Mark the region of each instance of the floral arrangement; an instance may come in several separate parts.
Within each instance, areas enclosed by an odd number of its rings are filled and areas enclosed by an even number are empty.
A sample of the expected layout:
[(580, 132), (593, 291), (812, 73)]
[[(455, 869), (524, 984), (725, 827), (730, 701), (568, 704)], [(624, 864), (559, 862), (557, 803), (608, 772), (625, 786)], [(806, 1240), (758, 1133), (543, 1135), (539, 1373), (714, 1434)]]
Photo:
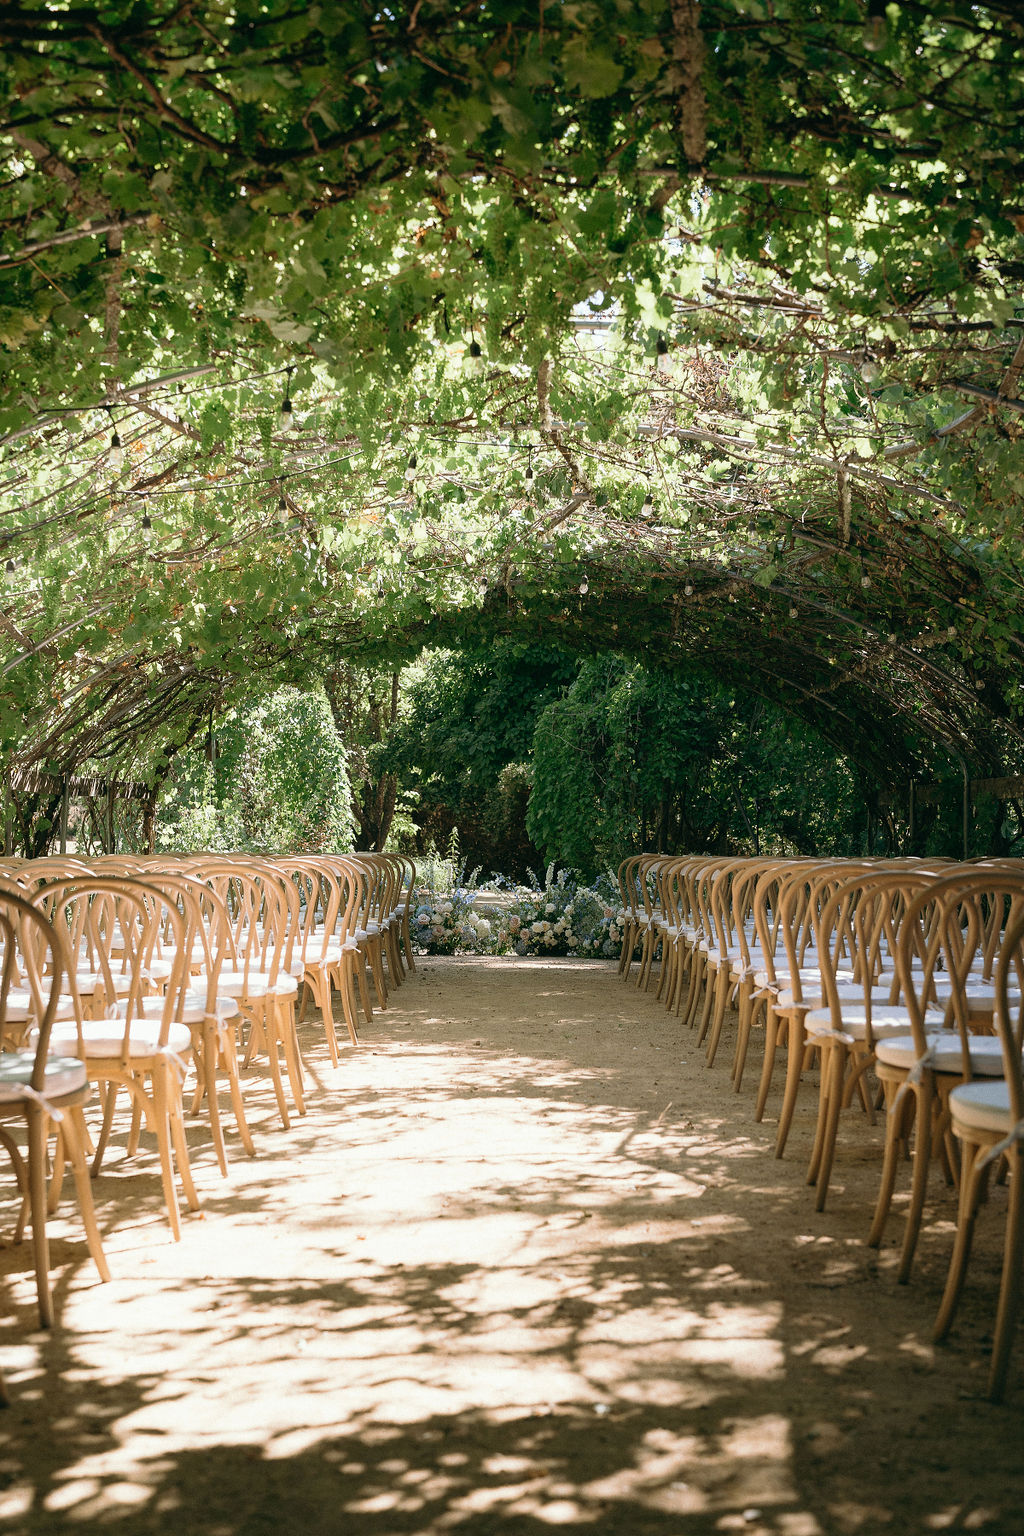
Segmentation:
[(475, 873), (448, 894), (435, 890), (433, 880), (418, 886), (410, 925), (413, 942), (418, 952), (428, 954), (508, 954), (618, 958), (624, 933), (624, 916), (614, 883), (608, 879), (583, 887), (570, 872), (548, 869), (543, 886), (538, 881), (529, 887), (509, 888), (509, 882), (499, 878), (491, 883), (496, 890), (479, 889)]

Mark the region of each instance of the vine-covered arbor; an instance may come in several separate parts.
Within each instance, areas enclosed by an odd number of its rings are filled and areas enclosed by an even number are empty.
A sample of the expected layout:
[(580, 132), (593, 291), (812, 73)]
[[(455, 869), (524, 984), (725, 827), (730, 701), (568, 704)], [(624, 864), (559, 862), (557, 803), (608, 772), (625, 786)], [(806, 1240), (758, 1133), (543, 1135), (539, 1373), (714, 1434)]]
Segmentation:
[(1024, 22), (1014, 5), (734, 0), (545, 8), (505, 5), (293, 8), (278, 0), (217, 12), (151, 4), (51, 7), (41, 3), (0, 7), (4, 169), (0, 189), (0, 512), (5, 572), (0, 730), (4, 791), (29, 840), (72, 778), (93, 772), (141, 783), (154, 800), (176, 752), (237, 698), (278, 681), (303, 681), (344, 659), (404, 661), (423, 647), (516, 632), (671, 667), (694, 662), (783, 704), (843, 747), (882, 790), (934, 773), (1016, 774), (1021, 755), (1022, 544)]

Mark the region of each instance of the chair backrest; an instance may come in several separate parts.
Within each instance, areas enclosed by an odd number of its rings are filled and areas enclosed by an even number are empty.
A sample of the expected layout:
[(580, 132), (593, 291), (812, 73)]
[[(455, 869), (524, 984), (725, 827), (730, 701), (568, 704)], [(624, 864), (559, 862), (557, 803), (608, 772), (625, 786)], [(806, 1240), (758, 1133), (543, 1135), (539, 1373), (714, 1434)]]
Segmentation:
[(0, 1036), (4, 1035), (12, 1003), (16, 996), (19, 1034), (29, 1027), (35, 1030), (35, 1054), (30, 1086), (38, 1094), (45, 1088), (46, 1065), (51, 1030), (64, 980), (69, 968), (67, 950), (61, 935), (38, 909), (26, 898), (10, 890), (0, 890)]
[(926, 1005), (937, 993), (937, 983), (944, 982), (949, 996), (937, 995), (946, 1007), (942, 1027), (960, 1034), (962, 1076), (971, 1077), (969, 1040), (972, 1024), (967, 988), (978, 977), (995, 977), (995, 1015), (1002, 1005), (1005, 1020), (1011, 1013), (1010, 991), (1024, 996), (1024, 963), (1018, 943), (1010, 942), (1017, 923), (1024, 920), (1024, 871), (993, 865), (962, 865), (938, 877), (909, 903), (900, 933), (897, 955), (918, 1057), (927, 1057)]
[[(97, 979), (96, 994), (100, 996), (102, 1013), (117, 1024), (110, 1035), (121, 1035), (119, 1054), (126, 1069), (133, 1053), (130, 1044), (133, 1026), (142, 1021), (160, 1021), (153, 1039), (155, 1049), (165, 1048), (171, 1023), (181, 1015), (189, 971), (186, 949), (186, 924), (174, 895), (147, 883), (122, 877), (92, 875), (50, 883), (35, 893), (34, 906), (43, 911), (66, 942), (69, 963), (68, 988), (74, 1001), (80, 1053), (84, 1055), (83, 1032), (84, 1012), (75, 975), (83, 966)], [(165, 960), (167, 967), (160, 991), (154, 986), (150, 972), (155, 960)]]

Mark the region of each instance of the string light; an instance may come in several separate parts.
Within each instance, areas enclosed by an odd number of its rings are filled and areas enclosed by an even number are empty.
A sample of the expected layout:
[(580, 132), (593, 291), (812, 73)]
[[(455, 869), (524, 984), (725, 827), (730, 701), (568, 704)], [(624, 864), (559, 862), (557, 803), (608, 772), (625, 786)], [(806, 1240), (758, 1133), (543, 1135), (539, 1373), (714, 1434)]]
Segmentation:
[(417, 473), (417, 455), (413, 452), (409, 458), (404, 474), (405, 481), (411, 484), (416, 479)]
[(586, 575), (585, 575), (580, 583), (579, 588), (580, 595), (585, 596), (589, 591), (589, 581)]
[(532, 461), (532, 449), (529, 456), (528, 464), (525, 476), (525, 487), (527, 494), (531, 494), (534, 488), (535, 478), (535, 473)]
[(674, 372), (674, 362), (667, 342), (663, 336), (659, 335), (656, 345), (656, 366), (663, 375), (672, 376)]
[(12, 558), (8, 558), (5, 565), (6, 574), (9, 576), (15, 573), (16, 569), (16, 561)]
[(694, 590), (692, 584), (688, 583), (684, 586), (684, 594), (687, 598), (693, 596)]
[(123, 469), (125, 460), (124, 451), (112, 411), (107, 406), (107, 412), (111, 422), (112, 432), (108, 454), (110, 467), (116, 471)]
[(869, 351), (865, 351), (860, 367), (860, 376), (865, 383), (872, 384), (879, 380), (882, 372), (881, 367), (875, 355)]
[(150, 533), (152, 529), (152, 520), (148, 512), (144, 512), (140, 525), (143, 533), (146, 534)]
[(870, 52), (882, 52), (888, 43), (888, 30), (885, 12), (884, 0), (869, 0), (869, 8), (862, 34), (863, 47)]
[(279, 498), (277, 505), (277, 519), (279, 523), (284, 524), (287, 520), (289, 512), (288, 501), (283, 493)]
[(292, 401), (290, 397), (290, 382), (294, 369), (289, 366), (286, 371), (286, 380), (285, 394), (280, 408), (278, 420), (278, 427), (281, 432), (288, 432), (294, 429), (295, 422)]
[(481, 347), (474, 337), (470, 343), (464, 358), (463, 369), (465, 376), (472, 378), (478, 377), (482, 374), (484, 367), (484, 361)]
[(652, 489), (648, 481), (646, 493), (641, 509), (641, 516), (646, 519), (652, 518), (654, 512), (654, 501)]

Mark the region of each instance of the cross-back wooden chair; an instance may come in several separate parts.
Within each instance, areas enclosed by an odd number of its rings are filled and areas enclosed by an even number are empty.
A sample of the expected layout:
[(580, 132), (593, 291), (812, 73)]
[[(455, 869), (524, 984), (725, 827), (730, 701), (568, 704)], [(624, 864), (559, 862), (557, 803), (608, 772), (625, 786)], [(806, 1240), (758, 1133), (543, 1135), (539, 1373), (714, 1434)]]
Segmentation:
[[(18, 1036), (25, 1044), (11, 1044), (0, 1053), (0, 1141), (9, 1155), (23, 1201), (14, 1240), (22, 1239), (26, 1217), (30, 1219), (40, 1324), (52, 1327), (54, 1316), (49, 1277), (49, 1250), (46, 1225), (48, 1211), (55, 1208), (59, 1176), (48, 1194), (46, 1158), (48, 1131), (52, 1124), (58, 1136), (57, 1169), (70, 1162), (89, 1249), (102, 1280), (110, 1278), (95, 1215), (91, 1184), (84, 1157), (87, 1136), (83, 1112), (89, 1089), (85, 1065), (76, 1055), (55, 1049), (52, 1033), (70, 969), (70, 958), (62, 936), (33, 902), (5, 887), (0, 890), (0, 1025), (9, 1041)], [(25, 1127), (26, 1146), (23, 1152), (7, 1127), (16, 1122)]]

